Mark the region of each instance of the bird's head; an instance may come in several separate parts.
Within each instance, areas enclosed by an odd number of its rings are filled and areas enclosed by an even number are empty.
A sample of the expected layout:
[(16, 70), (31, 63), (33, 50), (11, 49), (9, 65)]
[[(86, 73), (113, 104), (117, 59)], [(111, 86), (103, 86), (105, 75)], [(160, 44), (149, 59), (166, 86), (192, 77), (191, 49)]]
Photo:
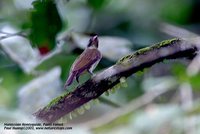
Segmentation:
[(91, 37), (89, 41), (89, 43), (87, 47), (93, 47), (98, 48), (98, 44), (99, 40), (98, 42), (98, 36), (96, 34), (95, 36)]

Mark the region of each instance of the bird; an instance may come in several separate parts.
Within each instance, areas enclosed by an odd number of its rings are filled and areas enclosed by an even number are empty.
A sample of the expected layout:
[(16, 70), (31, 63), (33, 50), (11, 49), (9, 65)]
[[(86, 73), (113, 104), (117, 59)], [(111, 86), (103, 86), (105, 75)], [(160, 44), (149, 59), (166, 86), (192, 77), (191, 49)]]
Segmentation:
[(79, 83), (79, 79), (80, 75), (84, 73), (84, 72), (88, 72), (89, 74), (94, 75), (93, 72), (93, 71), (96, 67), (100, 61), (102, 57), (101, 53), (98, 49), (99, 42), (98, 37), (96, 34), (94, 37), (93, 35), (90, 39), (86, 49), (84, 50), (80, 56), (76, 58), (76, 59), (72, 65), (70, 70), (68, 78), (65, 83), (64, 86), (65, 89), (73, 83), (74, 79)]

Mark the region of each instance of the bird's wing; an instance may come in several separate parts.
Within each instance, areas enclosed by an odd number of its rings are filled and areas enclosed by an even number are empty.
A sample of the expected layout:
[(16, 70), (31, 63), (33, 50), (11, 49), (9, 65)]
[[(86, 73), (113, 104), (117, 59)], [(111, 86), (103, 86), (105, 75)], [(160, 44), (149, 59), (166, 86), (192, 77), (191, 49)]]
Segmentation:
[(101, 59), (101, 54), (98, 49), (85, 49), (83, 53), (76, 59), (72, 66), (71, 70), (74, 71), (84, 70), (91, 66), (92, 65), (97, 61), (100, 59)]

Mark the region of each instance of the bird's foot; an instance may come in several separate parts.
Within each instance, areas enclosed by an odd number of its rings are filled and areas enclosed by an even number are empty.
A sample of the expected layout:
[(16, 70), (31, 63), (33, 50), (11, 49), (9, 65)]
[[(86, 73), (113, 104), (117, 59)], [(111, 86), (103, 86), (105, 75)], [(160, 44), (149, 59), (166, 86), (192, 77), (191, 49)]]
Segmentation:
[(95, 75), (92, 71), (88, 70), (87, 70), (90, 75), (94, 76)]
[(79, 84), (79, 76), (76, 76), (76, 80)]

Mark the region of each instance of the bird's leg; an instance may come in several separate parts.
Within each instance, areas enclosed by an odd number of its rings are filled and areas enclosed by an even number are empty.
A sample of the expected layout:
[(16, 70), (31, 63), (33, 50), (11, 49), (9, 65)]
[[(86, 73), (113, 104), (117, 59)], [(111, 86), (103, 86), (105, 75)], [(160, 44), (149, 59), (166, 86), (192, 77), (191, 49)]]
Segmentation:
[(89, 74), (93, 76), (95, 74), (90, 70), (89, 69), (87, 70)]
[(76, 80), (79, 84), (79, 75), (76, 76)]

